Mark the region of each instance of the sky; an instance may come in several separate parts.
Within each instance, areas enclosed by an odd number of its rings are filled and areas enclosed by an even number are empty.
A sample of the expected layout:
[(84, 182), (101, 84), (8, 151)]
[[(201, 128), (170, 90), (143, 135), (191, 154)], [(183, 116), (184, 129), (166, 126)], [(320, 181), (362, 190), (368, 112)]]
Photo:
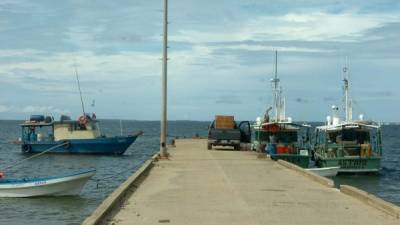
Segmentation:
[[(278, 73), (286, 100), (286, 114), (297, 121), (324, 121), (333, 105), (343, 106), (342, 70), (348, 58), (350, 81), (350, 93), (353, 99), (354, 117), (362, 113), (365, 118), (379, 121), (400, 122), (400, 99), (400, 0), (323, 0), (273, 0), (169, 0), (168, 116), (169, 120), (212, 120), (215, 114), (235, 115), (238, 120), (256, 120), (272, 103), (271, 80), (274, 69), (274, 51), (278, 49)], [(26, 119), (31, 114), (44, 114), (57, 116), (67, 114), (77, 118), (81, 113), (81, 106), (74, 68), (76, 64), (87, 112), (96, 112), (98, 118), (141, 120), (160, 120), (163, 0), (97, 0), (66, 0), (62, 1), (44, 0), (0, 0), (0, 119)]]

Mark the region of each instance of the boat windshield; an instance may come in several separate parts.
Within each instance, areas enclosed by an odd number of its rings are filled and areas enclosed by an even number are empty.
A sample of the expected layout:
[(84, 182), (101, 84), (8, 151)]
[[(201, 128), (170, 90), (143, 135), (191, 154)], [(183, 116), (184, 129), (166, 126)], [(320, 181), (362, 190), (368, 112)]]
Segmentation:
[(369, 143), (370, 141), (370, 135), (369, 131), (357, 129), (343, 129), (343, 130), (331, 132), (329, 134), (329, 142), (333, 143), (348, 142), (353, 142), (356, 144), (360, 144)]
[(298, 139), (298, 135), (297, 131), (286, 131), (284, 132), (276, 132), (275, 134), (276, 142), (279, 143), (279, 142), (284, 143), (296, 143)]

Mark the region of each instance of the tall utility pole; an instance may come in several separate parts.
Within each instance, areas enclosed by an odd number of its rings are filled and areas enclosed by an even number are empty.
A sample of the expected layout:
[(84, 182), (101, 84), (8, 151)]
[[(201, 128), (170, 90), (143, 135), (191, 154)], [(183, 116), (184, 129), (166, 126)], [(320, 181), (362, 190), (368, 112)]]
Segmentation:
[(163, 54), (162, 75), (162, 102), (161, 115), (160, 146), (160, 153), (161, 157), (167, 157), (166, 132), (167, 134), (167, 59), (167, 51), (168, 45), (167, 47), (168, 37), (168, 0), (164, 0), (164, 21), (163, 28), (164, 32), (163, 37)]

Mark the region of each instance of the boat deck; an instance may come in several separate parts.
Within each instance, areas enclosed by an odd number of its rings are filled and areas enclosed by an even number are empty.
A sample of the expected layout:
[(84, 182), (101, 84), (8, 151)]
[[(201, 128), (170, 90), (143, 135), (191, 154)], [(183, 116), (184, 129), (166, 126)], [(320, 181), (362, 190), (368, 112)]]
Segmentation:
[(162, 160), (156, 163), (144, 181), (125, 203), (107, 223), (120, 225), (127, 224), (172, 224), (176, 225), (199, 224), (232, 225), (237, 224), (244, 225), (258, 224), (307, 225), (317, 224), (388, 225), (400, 224), (399, 220), (333, 188), (329, 188), (310, 179), (267, 158), (258, 158), (256, 153), (241, 151), (228, 151), (206, 150), (207, 140), (177, 140), (177, 147), (169, 149), (171, 156), (169, 160)]

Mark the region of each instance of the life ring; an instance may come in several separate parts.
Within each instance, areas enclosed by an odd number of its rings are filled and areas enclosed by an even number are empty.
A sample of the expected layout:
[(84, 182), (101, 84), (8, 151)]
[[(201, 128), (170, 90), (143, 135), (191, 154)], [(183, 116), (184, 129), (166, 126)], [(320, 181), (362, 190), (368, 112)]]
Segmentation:
[(22, 150), (24, 153), (28, 153), (31, 152), (32, 148), (30, 145), (25, 144), (23, 145), (22, 146)]
[(84, 116), (80, 116), (78, 120), (78, 123), (82, 125), (86, 125), (88, 122), (88, 118), (87, 117), (83, 115)]

